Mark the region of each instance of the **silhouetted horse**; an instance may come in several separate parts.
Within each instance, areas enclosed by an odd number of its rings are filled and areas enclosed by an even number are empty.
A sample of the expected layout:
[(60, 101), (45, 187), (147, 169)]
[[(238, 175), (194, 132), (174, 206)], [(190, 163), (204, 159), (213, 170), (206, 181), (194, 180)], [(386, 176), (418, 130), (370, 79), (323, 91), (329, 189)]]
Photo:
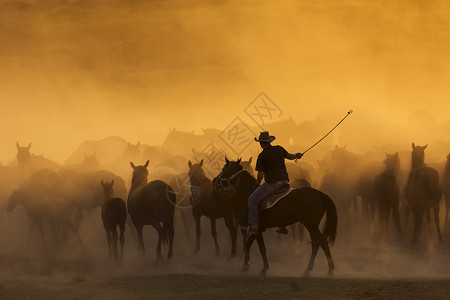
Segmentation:
[(17, 149), (17, 153), (16, 157), (19, 169), (21, 173), (22, 178), (25, 179), (36, 171), (46, 168), (51, 169), (57, 169), (61, 167), (58, 164), (44, 157), (43, 154), (39, 155), (32, 154), (30, 151), (31, 147), (31, 142), (27, 147), (20, 146), (18, 142), (16, 144)]
[(7, 210), (10, 212), (18, 205), (23, 205), (27, 213), (29, 221), (29, 237), (34, 227), (37, 227), (41, 236), (45, 248), (47, 248), (47, 242), (45, 237), (43, 225), (46, 221), (50, 226), (55, 244), (58, 247), (62, 239), (61, 234), (66, 228), (70, 229), (77, 238), (83, 251), (84, 247), (77, 227), (72, 223), (71, 218), (75, 209), (71, 202), (67, 200), (67, 191), (63, 187), (63, 181), (59, 175), (54, 171), (49, 169), (41, 169), (31, 175), (29, 179), (21, 185), (21, 187), (10, 195), (8, 202)]
[(111, 183), (105, 183), (101, 179), (101, 184), (103, 188), (104, 192), (104, 201), (102, 207), (101, 215), (104, 227), (106, 232), (109, 252), (110, 259), (113, 255), (117, 260), (118, 256), (117, 246), (119, 237), (117, 230), (117, 226), (119, 226), (120, 232), (120, 239), (121, 249), (120, 258), (123, 257), (124, 235), (126, 221), (127, 211), (125, 203), (122, 198), (113, 197), (114, 193), (113, 184), (114, 186), (114, 180), (111, 181)]
[(386, 159), (385, 161), (386, 167), (384, 171), (376, 176), (374, 180), (374, 188), (373, 186), (374, 199), (376, 210), (376, 214), (379, 218), (382, 232), (388, 231), (389, 217), (391, 213), (399, 236), (400, 237), (401, 233), (399, 212), (398, 210), (400, 194), (399, 185), (397, 181), (397, 176), (400, 169), (400, 162), (398, 153), (391, 155), (386, 154)]
[(200, 163), (192, 164), (192, 162), (188, 160), (188, 165), (190, 169), (188, 173), (191, 185), (191, 199), (192, 211), (196, 225), (196, 243), (195, 252), (200, 251), (200, 237), (201, 231), (200, 222), (201, 216), (205, 216), (210, 219), (211, 229), (211, 233), (214, 240), (216, 254), (218, 255), (220, 250), (217, 240), (216, 219), (223, 217), (226, 225), (230, 233), (232, 244), (229, 259), (236, 257), (236, 228), (233, 219), (233, 214), (236, 210), (237, 199), (234, 194), (226, 194), (220, 193), (215, 190), (211, 181), (206, 175), (202, 167), (203, 165), (203, 159)]
[(450, 207), (450, 153), (447, 157), (447, 160), (443, 174), (442, 185), (446, 206), (445, 219), (445, 225), (448, 225), (448, 215)]
[(434, 169), (426, 166), (424, 162), (424, 151), (427, 146), (416, 146), (412, 142), (412, 155), (411, 170), (405, 189), (405, 197), (413, 214), (414, 222), (414, 229), (413, 242), (416, 242), (421, 229), (421, 225), (423, 217), (425, 211), (431, 207), (434, 209), (434, 219), (438, 236), (438, 240), (441, 241), (442, 237), (439, 225), (439, 203), (441, 196), (441, 190), (438, 172)]
[[(248, 270), (249, 266), (250, 247), (256, 238), (264, 263), (261, 273), (264, 274), (269, 267), (262, 233), (268, 228), (284, 226), (290, 225), (297, 222), (302, 222), (310, 233), (312, 244), (312, 254), (307, 268), (303, 275), (308, 275), (313, 268), (314, 261), (320, 246), (323, 249), (327, 258), (329, 270), (329, 275), (333, 273), (334, 265), (329, 247), (335, 241), (337, 230), (337, 215), (336, 208), (332, 200), (325, 194), (312, 188), (305, 187), (300, 189), (295, 189), (269, 209), (260, 210), (259, 234), (255, 235), (251, 235), (246, 242), (246, 251), (244, 264), (243, 266), (244, 270)], [(242, 166), (237, 162), (226, 162), (222, 172), (222, 179), (229, 179), (230, 183), (235, 186), (239, 199), (240, 206), (243, 210), (241, 214), (240, 223), (242, 227), (247, 225), (248, 207), (248, 197), (257, 187), (256, 180), (247, 172), (242, 170)], [(326, 211), (326, 216), (325, 223), (322, 233), (319, 229), (319, 225)]]
[(149, 160), (144, 165), (136, 166), (130, 161), (130, 164), (133, 169), (133, 173), (131, 186), (128, 197), (127, 204), (129, 214), (137, 232), (138, 238), (138, 250), (144, 253), (145, 249), (143, 239), (143, 225), (152, 225), (158, 233), (158, 241), (156, 250), (158, 260), (162, 259), (161, 250), (161, 243), (165, 243), (169, 242), (168, 258), (173, 257), (174, 222), (173, 224), (176, 199), (176, 195), (171, 187), (161, 180), (155, 180), (148, 183), (148, 170)]

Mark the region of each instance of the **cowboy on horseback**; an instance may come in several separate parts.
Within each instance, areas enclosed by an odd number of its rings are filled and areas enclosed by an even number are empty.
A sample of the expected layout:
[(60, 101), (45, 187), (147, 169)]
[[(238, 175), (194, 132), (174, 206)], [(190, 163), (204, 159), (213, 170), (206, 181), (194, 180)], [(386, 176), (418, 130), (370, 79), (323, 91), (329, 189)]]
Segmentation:
[[(275, 136), (270, 136), (268, 131), (264, 131), (260, 133), (259, 139), (255, 138), (255, 141), (260, 143), (263, 150), (259, 155), (256, 164), (257, 178), (257, 182), (259, 186), (250, 196), (248, 200), (249, 209), (248, 218), (248, 232), (251, 234), (258, 234), (259, 208), (259, 202), (264, 198), (281, 187), (289, 185), (289, 178), (286, 170), (285, 159), (293, 160), (296, 159), (300, 159), (303, 155), (302, 153), (290, 154), (282, 146), (272, 146), (271, 143), (275, 140)], [(284, 233), (285, 228), (281, 228), (276, 232)], [(261, 184), (263, 177), (265, 182)]]

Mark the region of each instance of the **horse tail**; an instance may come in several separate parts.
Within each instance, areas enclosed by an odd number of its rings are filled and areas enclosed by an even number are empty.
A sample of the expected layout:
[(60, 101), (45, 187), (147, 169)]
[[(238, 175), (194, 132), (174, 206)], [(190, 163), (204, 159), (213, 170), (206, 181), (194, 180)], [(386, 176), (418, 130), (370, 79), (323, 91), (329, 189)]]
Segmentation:
[(337, 232), (337, 222), (338, 220), (336, 207), (334, 203), (331, 198), (327, 195), (323, 193), (322, 198), (323, 202), (325, 206), (326, 216), (325, 223), (323, 227), (322, 232), (323, 237), (327, 239), (331, 247), (334, 243), (336, 238)]

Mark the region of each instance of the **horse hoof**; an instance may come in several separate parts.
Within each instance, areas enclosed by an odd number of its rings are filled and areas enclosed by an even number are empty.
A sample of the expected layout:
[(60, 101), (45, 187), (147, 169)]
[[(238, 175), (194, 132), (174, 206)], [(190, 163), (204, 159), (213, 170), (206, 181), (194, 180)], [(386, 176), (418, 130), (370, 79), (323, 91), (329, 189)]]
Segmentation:
[(249, 265), (244, 265), (242, 268), (242, 272), (246, 272), (249, 271)]
[(266, 276), (266, 269), (262, 269), (259, 274), (262, 276)]
[(311, 271), (307, 270), (303, 273), (303, 277), (309, 277), (310, 276), (310, 272)]
[(333, 277), (334, 276), (334, 272), (331, 270), (330, 270), (327, 275), (329, 276), (327, 277)]

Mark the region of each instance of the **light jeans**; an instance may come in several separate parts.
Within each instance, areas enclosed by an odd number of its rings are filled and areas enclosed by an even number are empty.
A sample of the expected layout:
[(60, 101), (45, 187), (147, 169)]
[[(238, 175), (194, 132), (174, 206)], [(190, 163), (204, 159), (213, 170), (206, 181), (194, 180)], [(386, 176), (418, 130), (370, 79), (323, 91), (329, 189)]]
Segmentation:
[(248, 216), (248, 224), (259, 224), (259, 209), (258, 205), (261, 200), (265, 197), (273, 192), (283, 185), (288, 184), (288, 180), (282, 180), (274, 183), (269, 183), (265, 182), (261, 185), (249, 196), (248, 203), (249, 207)]

